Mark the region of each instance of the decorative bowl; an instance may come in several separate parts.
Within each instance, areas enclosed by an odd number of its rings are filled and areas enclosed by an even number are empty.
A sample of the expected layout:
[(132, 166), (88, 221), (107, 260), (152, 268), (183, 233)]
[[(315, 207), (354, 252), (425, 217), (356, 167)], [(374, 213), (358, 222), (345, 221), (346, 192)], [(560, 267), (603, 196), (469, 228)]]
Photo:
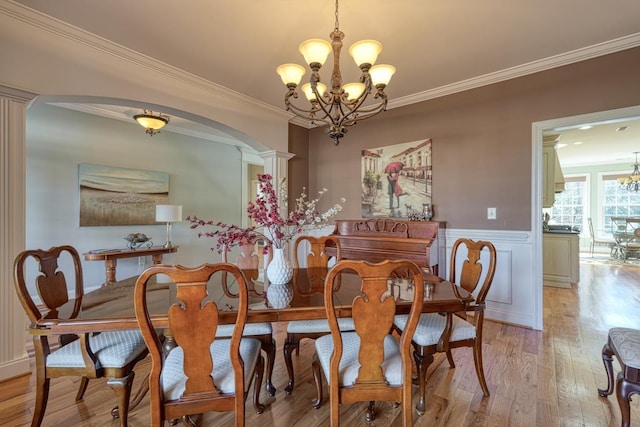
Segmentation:
[(127, 242), (127, 247), (131, 250), (135, 250), (142, 247), (149, 248), (153, 245), (151, 238), (142, 233), (131, 233), (124, 238)]

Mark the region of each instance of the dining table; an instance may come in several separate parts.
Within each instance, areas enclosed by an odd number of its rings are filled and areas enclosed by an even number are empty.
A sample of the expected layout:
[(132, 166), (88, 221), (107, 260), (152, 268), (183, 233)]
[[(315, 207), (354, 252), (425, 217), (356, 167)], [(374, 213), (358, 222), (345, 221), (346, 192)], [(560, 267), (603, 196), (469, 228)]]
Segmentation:
[[(294, 269), (292, 281), (284, 285), (272, 285), (261, 277), (249, 283), (249, 306), (247, 322), (282, 322), (294, 320), (326, 319), (323, 284), (316, 279), (327, 271), (319, 271), (309, 268)], [(79, 317), (69, 320), (43, 319), (28, 329), (32, 335), (52, 335), (137, 329), (138, 323), (135, 316), (133, 296), (137, 277), (134, 276), (91, 291), (83, 296)], [(441, 352), (446, 350), (452, 326), (452, 314), (467, 310), (474, 301), (473, 295), (455, 284), (426, 272), (422, 276), (426, 292), (421, 312), (437, 312), (447, 316), (447, 325), (438, 345)], [(177, 302), (175, 283), (156, 279), (147, 285), (147, 306), (154, 326), (164, 331), (166, 349), (171, 348), (171, 337), (169, 320), (167, 314), (169, 306)], [(218, 307), (220, 324), (233, 324), (236, 320), (237, 299), (233, 290), (237, 283), (227, 283), (223, 286), (221, 282), (230, 278), (218, 273), (213, 276), (207, 285), (208, 293), (206, 300), (214, 301)], [(346, 273), (339, 276), (340, 284), (339, 289), (334, 295), (338, 317), (351, 317), (351, 304), (354, 298), (360, 294), (360, 279), (358, 275)], [(388, 295), (396, 298), (396, 312), (401, 315), (410, 312), (413, 281), (398, 276), (388, 278)], [(275, 307), (269, 302), (269, 287), (287, 286), (290, 296), (286, 305)], [(144, 384), (132, 399), (131, 410), (141, 401), (146, 391)], [(75, 301), (71, 300), (60, 308), (61, 315), (72, 309)], [(253, 277), (254, 270), (246, 272), (245, 277)], [(112, 415), (117, 416), (116, 407)]]

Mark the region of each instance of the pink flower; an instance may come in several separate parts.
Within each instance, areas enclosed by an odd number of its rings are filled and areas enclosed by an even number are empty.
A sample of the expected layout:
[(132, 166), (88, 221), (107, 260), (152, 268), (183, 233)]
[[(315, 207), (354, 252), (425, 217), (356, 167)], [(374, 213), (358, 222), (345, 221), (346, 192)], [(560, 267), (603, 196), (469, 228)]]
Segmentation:
[[(211, 237), (217, 239), (216, 249), (219, 253), (229, 250), (231, 246), (254, 244), (259, 240), (265, 241), (264, 252), (266, 254), (271, 246), (281, 248), (307, 225), (318, 226), (334, 216), (343, 209), (340, 204), (336, 204), (325, 213), (318, 213), (316, 206), (322, 196), (327, 190), (320, 191), (318, 198), (308, 201), (305, 188), (296, 202), (295, 209), (288, 213), (286, 217), (281, 216), (276, 193), (272, 184), (272, 177), (268, 174), (258, 174), (259, 187), (256, 201), (248, 204), (247, 213), (250, 220), (260, 226), (256, 227), (241, 228), (237, 225), (211, 221), (206, 221), (193, 216), (187, 217), (192, 229), (208, 226), (217, 227), (215, 231), (211, 232), (199, 233), (198, 237)], [(280, 183), (280, 197), (283, 202), (283, 208), (287, 208), (287, 194), (284, 178)]]

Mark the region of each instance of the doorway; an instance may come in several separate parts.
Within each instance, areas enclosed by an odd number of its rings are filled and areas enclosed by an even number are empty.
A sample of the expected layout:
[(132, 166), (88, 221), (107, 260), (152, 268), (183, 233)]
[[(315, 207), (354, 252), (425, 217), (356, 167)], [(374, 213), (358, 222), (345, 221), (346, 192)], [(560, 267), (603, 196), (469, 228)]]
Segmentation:
[(593, 113), (554, 119), (532, 123), (532, 188), (531, 193), (532, 197), (531, 204), (532, 208), (531, 217), (531, 232), (534, 268), (532, 273), (534, 286), (534, 318), (535, 328), (542, 330), (543, 290), (542, 259), (542, 222), (540, 218), (542, 210), (542, 183), (542, 158), (543, 134), (554, 130), (579, 126), (585, 124), (590, 124), (636, 117), (640, 117), (640, 106), (630, 107)]

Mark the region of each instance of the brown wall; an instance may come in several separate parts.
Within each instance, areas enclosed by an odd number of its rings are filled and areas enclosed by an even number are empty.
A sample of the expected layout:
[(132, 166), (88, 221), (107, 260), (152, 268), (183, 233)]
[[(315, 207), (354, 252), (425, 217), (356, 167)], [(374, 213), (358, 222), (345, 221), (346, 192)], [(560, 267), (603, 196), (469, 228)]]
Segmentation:
[(295, 125), (289, 125), (289, 134), (288, 149), (290, 153), (295, 153), (295, 156), (288, 161), (288, 169), (289, 183), (288, 187), (289, 201), (289, 209), (294, 209), (295, 200), (301, 193), (304, 186), (307, 190), (307, 195), (309, 190), (309, 166), (310, 162), (309, 157), (309, 130)]
[[(364, 149), (429, 138), (433, 138), (433, 196), (435, 220), (446, 221), (449, 228), (481, 229), (531, 230), (532, 122), (640, 105), (640, 47), (621, 52), (499, 83), (384, 112), (351, 128), (337, 148), (321, 129), (312, 129), (309, 133), (308, 152), (299, 145), (289, 145), (309, 159), (309, 184), (312, 189), (323, 187), (329, 188), (326, 203), (343, 196), (348, 199), (341, 218), (360, 218), (360, 151)], [(497, 207), (498, 220), (486, 220), (487, 207)], [(295, 125), (290, 127), (298, 139), (304, 137)], [(303, 168), (296, 164), (296, 180)], [(394, 79), (402, 79), (402, 73), (400, 69)], [(393, 97), (392, 82), (388, 94)]]

